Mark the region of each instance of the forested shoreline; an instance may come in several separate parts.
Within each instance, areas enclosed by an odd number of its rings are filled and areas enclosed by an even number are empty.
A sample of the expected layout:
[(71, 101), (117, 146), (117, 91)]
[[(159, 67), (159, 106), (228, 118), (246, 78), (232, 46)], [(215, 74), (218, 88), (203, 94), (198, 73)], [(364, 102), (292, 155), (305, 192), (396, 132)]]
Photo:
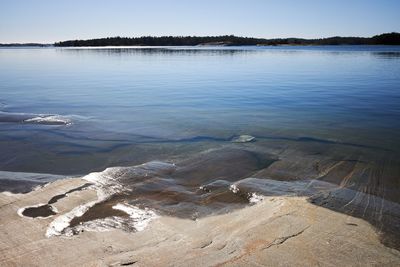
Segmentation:
[[(133, 37), (113, 37), (93, 39), (83, 40), (70, 40), (57, 42), (52, 45), (59, 47), (86, 47), (109, 46), (191, 46), (212, 45), (235, 46), (257, 45), (264, 46), (291, 45), (400, 45), (400, 33), (394, 32), (377, 35), (372, 37), (342, 37), (338, 36), (334, 37), (315, 39), (293, 38), (280, 38), (270, 39), (246, 37), (241, 37), (232, 35), (216, 36), (165, 36), (157, 37), (153, 36)], [(21, 47), (25, 46), (42, 47), (52, 46), (51, 44), (29, 43), (10, 43), (8, 44), (0, 44), (0, 47)]]
[(240, 37), (232, 35), (199, 37), (195, 36), (168, 36), (156, 37), (150, 36), (129, 38), (127, 37), (114, 37), (84, 40), (73, 40), (58, 42), (53, 45), (59, 47), (99, 46), (187, 46), (210, 45), (242, 46), (245, 45), (267, 45), (271, 46), (278, 45), (400, 45), (400, 33), (388, 33), (379, 35), (371, 37), (335, 37), (316, 39), (288, 38), (266, 39), (260, 38)]

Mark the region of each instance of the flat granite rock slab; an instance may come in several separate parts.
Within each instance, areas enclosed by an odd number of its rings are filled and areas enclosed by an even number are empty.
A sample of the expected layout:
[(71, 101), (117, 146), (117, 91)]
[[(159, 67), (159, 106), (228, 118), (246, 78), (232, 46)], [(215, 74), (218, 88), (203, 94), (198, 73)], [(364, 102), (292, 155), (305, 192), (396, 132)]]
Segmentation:
[[(387, 247), (380, 243), (378, 235), (370, 224), (365, 221), (312, 204), (304, 197), (266, 197), (257, 204), (222, 215), (210, 216), (195, 220), (163, 216), (155, 220), (143, 231), (134, 233), (117, 230), (102, 232), (84, 232), (72, 237), (45, 237), (46, 228), (56, 215), (46, 219), (33, 219), (20, 217), (17, 213), (18, 208), (47, 201), (52, 197), (82, 185), (85, 181), (78, 179), (68, 179), (53, 183), (29, 194), (12, 195), (0, 194), (0, 266), (7, 266), (232, 266), (400, 266), (400, 252)], [(95, 191), (89, 189), (75, 192), (54, 204), (60, 214), (67, 212), (78, 205), (96, 199)]]

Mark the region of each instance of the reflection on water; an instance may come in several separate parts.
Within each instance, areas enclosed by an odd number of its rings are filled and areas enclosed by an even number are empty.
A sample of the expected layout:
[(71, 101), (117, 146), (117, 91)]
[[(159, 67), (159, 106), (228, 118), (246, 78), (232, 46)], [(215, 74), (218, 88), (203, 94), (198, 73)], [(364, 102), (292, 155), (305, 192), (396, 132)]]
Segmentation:
[(205, 47), (205, 48), (181, 47), (177, 48), (173, 47), (146, 47), (126, 48), (121, 48), (59, 48), (59, 52), (63, 53), (78, 54), (97, 54), (114, 56), (123, 55), (121, 56), (132, 55), (132, 56), (139, 55), (153, 56), (164, 55), (199, 55), (197, 54), (206, 55), (216, 55), (225, 56), (241, 54), (245, 54), (261, 52), (260, 50), (254, 49), (232, 48), (228, 48), (220, 49), (213, 47), (209, 48)]
[(400, 57), (400, 52), (375, 52), (371, 54), (378, 57), (381, 57), (385, 59), (392, 59), (390, 58), (396, 59)]

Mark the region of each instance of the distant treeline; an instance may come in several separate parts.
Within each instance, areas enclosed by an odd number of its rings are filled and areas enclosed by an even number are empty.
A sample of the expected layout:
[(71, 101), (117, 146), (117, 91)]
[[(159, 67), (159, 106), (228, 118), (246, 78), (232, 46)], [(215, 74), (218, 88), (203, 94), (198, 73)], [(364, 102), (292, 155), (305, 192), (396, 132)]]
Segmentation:
[(0, 42), (0, 47), (46, 47), (51, 46), (51, 44), (47, 44), (33, 43), (15, 43), (1, 44)]
[(186, 46), (209, 45), (244, 46), (242, 45), (267, 45), (271, 46), (278, 45), (400, 45), (400, 33), (387, 33), (370, 37), (334, 37), (318, 39), (285, 38), (271, 39), (240, 37), (232, 35), (199, 37), (193, 36), (168, 36), (156, 37), (150, 36), (129, 38), (127, 37), (117, 37), (83, 40), (73, 40), (58, 42), (54, 44), (55, 46), (64, 47), (97, 46)]
[[(114, 37), (85, 40), (73, 40), (58, 42), (53, 46), (64, 47), (97, 46), (187, 46), (210, 45), (240, 46), (247, 45), (266, 45), (270, 46), (281, 45), (400, 45), (400, 33), (392, 32), (394, 33), (387, 33), (370, 37), (335, 37), (316, 39), (288, 38), (280, 38), (270, 39), (258, 38), (240, 37), (232, 35), (199, 37), (195, 36), (167, 36), (157, 37), (149, 36), (129, 38), (127, 37)], [(8, 44), (0, 44), (0, 47), (23, 47), (27, 46), (36, 47), (44, 47), (51, 46), (50, 44), (30, 43), (12, 43)]]

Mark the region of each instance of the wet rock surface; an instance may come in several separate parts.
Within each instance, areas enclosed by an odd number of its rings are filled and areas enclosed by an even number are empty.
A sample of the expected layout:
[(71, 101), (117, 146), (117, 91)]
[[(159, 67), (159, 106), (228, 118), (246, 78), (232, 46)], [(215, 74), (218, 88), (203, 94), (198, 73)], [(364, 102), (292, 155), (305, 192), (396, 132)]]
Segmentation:
[[(89, 256), (76, 263), (94, 263), (92, 256), (104, 258), (98, 263), (110, 265), (133, 262), (150, 266), (169, 264), (184, 266), (188, 261), (198, 265), (249, 265), (270, 262), (272, 266), (279, 266), (282, 262), (306, 266), (315, 265), (315, 261), (328, 265), (339, 262), (343, 265), (354, 265), (354, 255), (379, 264), (398, 265), (399, 234), (399, 202), (392, 186), (396, 184), (395, 174), (398, 167), (394, 161), (385, 165), (375, 163), (374, 158), (366, 153), (363, 157), (355, 157), (350, 151), (326, 152), (326, 145), (304, 149), (272, 146), (267, 153), (250, 143), (244, 148), (238, 148), (236, 144), (209, 149), (169, 162), (155, 161), (128, 167), (114, 167), (76, 179), (60, 180), (24, 195), (2, 194), (3, 201), (0, 212), (8, 218), (7, 231), (12, 231), (14, 222), (41, 230), (32, 237), (48, 244), (51, 257), (53, 244), (72, 244), (76, 239), (99, 249), (105, 244), (112, 247), (104, 248), (104, 252), (91, 252), (83, 245), (79, 245)], [(47, 202), (44, 206), (28, 211), (35, 213), (48, 212), (48, 204), (59, 212), (51, 217), (31, 220), (14, 216), (19, 208)], [(306, 254), (318, 250), (317, 254), (304, 260), (301, 254), (290, 255), (290, 250), (301, 251)], [(164, 261), (149, 258), (154, 252), (164, 255)], [(207, 255), (212, 255), (205, 262), (192, 255)], [(17, 237), (3, 236), (4, 240), (12, 240), (21, 246)], [(92, 239), (105, 239), (104, 243), (90, 243)], [(338, 261), (335, 253), (345, 254), (344, 258)], [(5, 247), (4, 258), (13, 253)], [(8, 263), (24, 261), (18, 256), (18, 260), (4, 261)], [(179, 247), (179, 251), (171, 251), (169, 247)], [(351, 252), (344, 251), (344, 247), (352, 247)]]

